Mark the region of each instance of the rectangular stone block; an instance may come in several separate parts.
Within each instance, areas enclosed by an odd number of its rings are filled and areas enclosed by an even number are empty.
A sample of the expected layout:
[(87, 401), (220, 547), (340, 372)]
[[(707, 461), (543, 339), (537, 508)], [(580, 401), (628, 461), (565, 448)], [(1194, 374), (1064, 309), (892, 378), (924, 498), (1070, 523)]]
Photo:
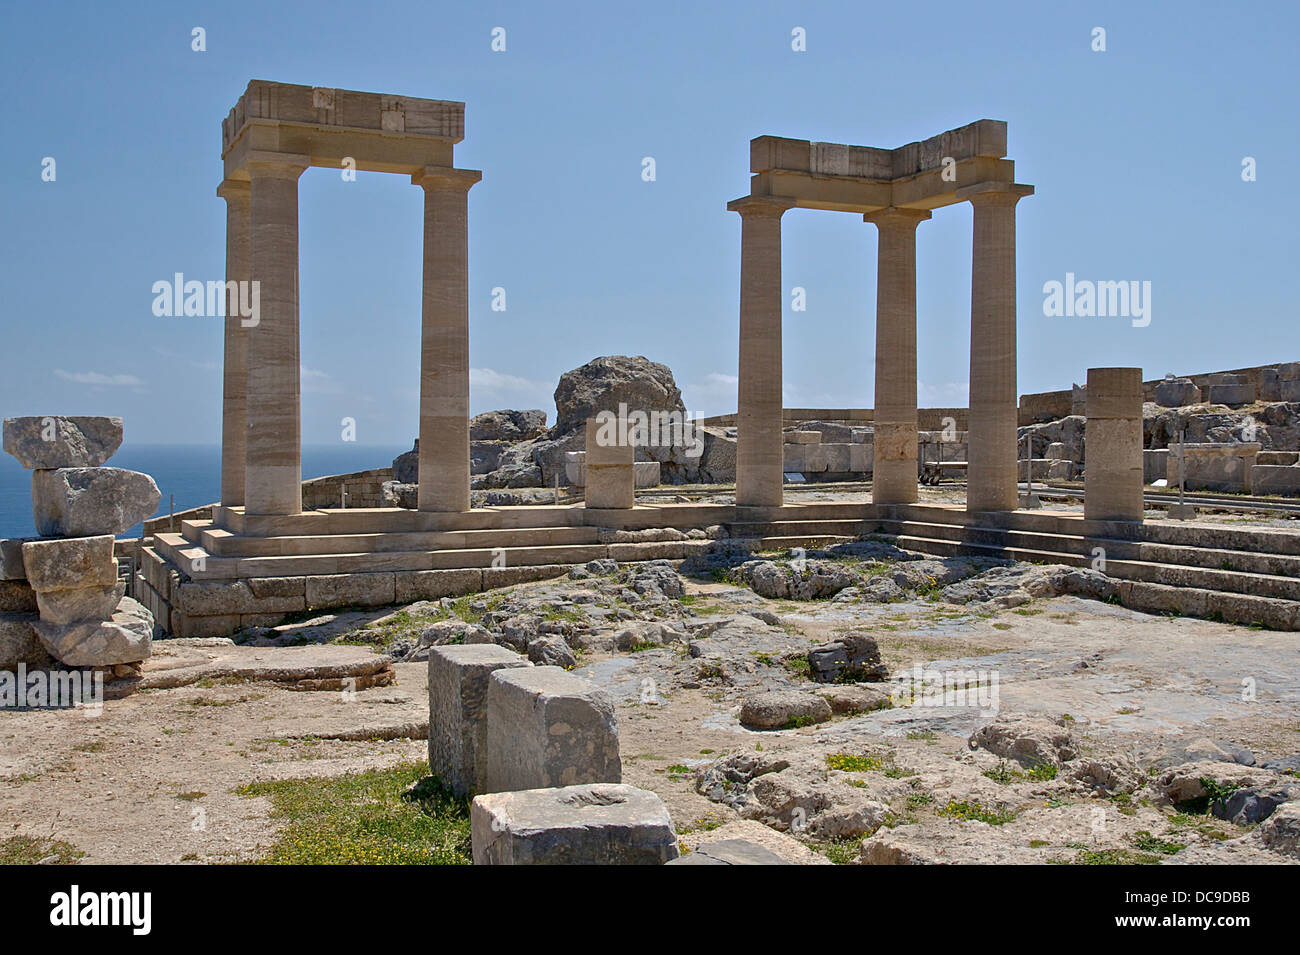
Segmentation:
[(539, 789), (599, 782), (620, 783), (621, 775), (617, 721), (612, 698), (597, 686), (560, 668), (547, 666), (496, 671), (491, 674), (488, 695), (488, 723), (486, 792)]
[(849, 470), (855, 472), (869, 472), (873, 470), (874, 452), (874, 444), (860, 443), (849, 444)]
[(790, 444), (803, 445), (820, 444), (822, 440), (821, 432), (817, 431), (794, 431), (785, 433), (785, 443)]
[(395, 573), (395, 602), (401, 604), (424, 600), (437, 599), (446, 596), (459, 596), (477, 592), (483, 588), (483, 570), (479, 568), (431, 570)]
[(37, 538), (21, 538), (19, 539), (0, 539), (0, 581), (17, 580), (25, 580), (25, 573), (22, 556), (22, 544)]
[(1256, 465), (1251, 469), (1251, 485), (1253, 493), (1259, 495), (1284, 495), (1289, 496), (1300, 495), (1300, 468), (1294, 465), (1286, 466)]
[(395, 577), (393, 572), (308, 576), (305, 582), (307, 608), (322, 608), (348, 606), (383, 606), (395, 603)]
[(251, 578), (247, 582), (252, 594), (256, 599), (290, 597), (305, 597), (305, 577), (273, 577), (271, 578)]
[(171, 613), (170, 629), (175, 637), (217, 637), (228, 636), (241, 629), (241, 617), (237, 615), (191, 616), (175, 610)]
[(677, 835), (666, 807), (654, 792), (620, 784), (598, 784), (498, 793), (476, 797), (471, 806), (472, 853), (475, 865), (660, 865), (678, 857)]
[(438, 777), (458, 796), (484, 791), (487, 783), (488, 703), (489, 676), (497, 670), (533, 666), (528, 660), (511, 650), (495, 644), (474, 644), (457, 646), (438, 646), (430, 649), (428, 665), (429, 729), (428, 747), (430, 772)]
[(117, 582), (117, 568), (114, 556), (114, 539), (112, 535), (90, 537), (27, 541), (22, 546), (23, 562), (28, 581), (36, 592), (94, 586), (110, 586)]
[(112, 616), (121, 598), (125, 595), (126, 585), (120, 582), (110, 586), (99, 586), (43, 592), (36, 595), (41, 621), (52, 624), (68, 624), (90, 620), (107, 620)]
[(551, 564), (542, 564), (516, 567), (483, 568), (483, 589), (487, 590), (529, 582), (552, 579), (566, 575), (569, 570), (569, 565)]
[(187, 615), (202, 616), (252, 614), (282, 614), (306, 609), (304, 594), (278, 596), (269, 595), (260, 598), (254, 595), (251, 581), (238, 580), (230, 581), (185, 581), (178, 586), (174, 595), (176, 608)]

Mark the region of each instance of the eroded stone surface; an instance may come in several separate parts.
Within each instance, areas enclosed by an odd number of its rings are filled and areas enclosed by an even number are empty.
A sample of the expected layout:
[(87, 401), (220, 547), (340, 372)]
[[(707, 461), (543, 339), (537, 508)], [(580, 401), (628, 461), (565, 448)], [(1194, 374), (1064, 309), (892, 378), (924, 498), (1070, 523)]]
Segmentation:
[(22, 545), (23, 560), (28, 582), (37, 593), (48, 591), (114, 585), (117, 579), (113, 535), (50, 540), (28, 541)]
[(123, 426), (121, 417), (85, 416), (32, 416), (5, 419), (3, 425), (3, 449), (14, 456), (27, 470), (98, 467), (104, 464), (120, 446), (123, 438)]
[(34, 471), (32, 481), (33, 510), (37, 529), (41, 535), (75, 537), (122, 533), (156, 513), (161, 494), (152, 477), (143, 473), (112, 467), (89, 467)]
[(100, 666), (141, 661), (149, 656), (154, 624), (152, 616), (141, 604), (124, 596), (109, 620), (91, 620), (68, 624), (52, 624), (40, 619), (34, 626), (42, 644), (58, 661), (71, 666)]
[(487, 792), (545, 788), (603, 782), (621, 782), (618, 725), (612, 697), (589, 682), (554, 666), (498, 670), (491, 674), (488, 692), (488, 766), (485, 785)]
[(497, 793), (475, 797), (471, 810), (474, 864), (503, 865), (660, 865), (678, 857), (677, 836), (670, 816), (657, 794), (628, 785), (600, 783)]

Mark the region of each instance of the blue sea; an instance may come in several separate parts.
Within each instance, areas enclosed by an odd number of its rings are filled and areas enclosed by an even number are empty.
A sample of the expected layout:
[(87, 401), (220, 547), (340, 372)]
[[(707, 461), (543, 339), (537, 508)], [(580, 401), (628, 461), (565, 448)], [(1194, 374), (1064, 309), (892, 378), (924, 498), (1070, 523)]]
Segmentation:
[[(176, 512), (217, 502), (220, 495), (220, 447), (205, 445), (152, 445), (125, 443), (105, 464), (150, 474), (162, 492), (157, 516), (168, 515), (172, 497)], [(343, 443), (333, 445), (303, 446), (302, 467), (304, 479), (390, 466), (393, 458), (410, 447), (362, 446)], [(0, 454), (0, 538), (29, 537), (35, 535), (31, 498), (31, 475), (9, 454)], [(140, 524), (119, 536), (140, 537)]]

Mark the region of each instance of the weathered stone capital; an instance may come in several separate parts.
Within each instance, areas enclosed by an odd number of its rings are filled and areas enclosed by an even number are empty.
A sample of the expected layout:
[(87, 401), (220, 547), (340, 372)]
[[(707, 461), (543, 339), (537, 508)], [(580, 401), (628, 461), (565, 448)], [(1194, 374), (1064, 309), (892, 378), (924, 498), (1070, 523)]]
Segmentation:
[(990, 182), (983, 182), (960, 188), (955, 192), (955, 198), (976, 204), (980, 203), (1013, 205), (1026, 196), (1034, 194), (1034, 186), (1012, 183)]
[(727, 204), (727, 209), (738, 213), (743, 216), (767, 216), (779, 218), (785, 211), (796, 206), (795, 200), (773, 196), (762, 196), (750, 195), (733, 200)]
[(423, 170), (411, 175), (411, 183), (427, 190), (448, 191), (458, 191), (466, 192), (482, 179), (482, 172), (478, 170), (461, 169), (452, 167), (426, 166)]
[(265, 151), (250, 151), (242, 168), (246, 171), (251, 179), (290, 179), (297, 180), (310, 165), (310, 157), (306, 155)]
[(225, 200), (229, 203), (234, 202), (248, 203), (251, 195), (251, 184), (249, 180), (225, 179), (218, 187), (216, 191), (217, 196)]
[(901, 227), (915, 229), (919, 223), (932, 218), (932, 213), (928, 210), (899, 207), (889, 207), (870, 213), (863, 214), (863, 222), (873, 223), (882, 229), (888, 227), (897, 228)]

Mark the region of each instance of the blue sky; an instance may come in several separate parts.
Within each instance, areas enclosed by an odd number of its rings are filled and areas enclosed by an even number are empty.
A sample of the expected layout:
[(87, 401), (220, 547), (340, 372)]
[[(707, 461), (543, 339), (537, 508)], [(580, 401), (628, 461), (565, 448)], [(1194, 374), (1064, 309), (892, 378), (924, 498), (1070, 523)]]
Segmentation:
[[(603, 353), (643, 354), (671, 366), (691, 410), (706, 414), (735, 410), (740, 221), (724, 204), (748, 191), (748, 140), (762, 134), (892, 147), (985, 117), (1006, 120), (1018, 179), (1038, 187), (1018, 208), (1020, 392), (1066, 388), (1092, 365), (1141, 364), (1147, 377), (1298, 359), (1294, 289), (1297, 254), (1297, 5), (1290, 3), (869, 4), (865, 3), (223, 3), (6, 3), (0, 35), (3, 211), (0, 414), (122, 414), (131, 440), (204, 444), (220, 437), (221, 320), (154, 317), (151, 284), (179, 272), (200, 280), (224, 278), (224, 203), (213, 193), (221, 177), (219, 124), (250, 78), (466, 101), (466, 140), (457, 147), (457, 165), (484, 170), (470, 196), (471, 410), (543, 406), (551, 417), (557, 375)], [(310, 169), (300, 182), (303, 437), (308, 444), (339, 441), (341, 417), (355, 417), (359, 444), (404, 444), (417, 430), (422, 194), (403, 177), (364, 173), (344, 184), (336, 170)], [(807, 288), (807, 312), (786, 311), (784, 372), (787, 405), (872, 405), (876, 230), (855, 215), (797, 210), (785, 215), (784, 286)], [(922, 405), (965, 404), (969, 346), (970, 210), (963, 205), (943, 209), (918, 229), (919, 380)], [(1139, 329), (1123, 318), (1044, 318), (1042, 284), (1070, 272), (1083, 279), (1151, 281), (1152, 323)], [(507, 311), (491, 311), (491, 289), (506, 288)], [(641, 180), (642, 157), (656, 158), (657, 181)], [(191, 51), (193, 27), (205, 28), (207, 52)], [(807, 52), (791, 51), (793, 28), (806, 29)], [(489, 48), (495, 26), (506, 28), (506, 52)], [(1257, 181), (1241, 181), (1245, 156), (1257, 160)], [(56, 158), (57, 180), (40, 179), (45, 156)], [(1096, 26), (1106, 28), (1107, 51), (1090, 49)]]

